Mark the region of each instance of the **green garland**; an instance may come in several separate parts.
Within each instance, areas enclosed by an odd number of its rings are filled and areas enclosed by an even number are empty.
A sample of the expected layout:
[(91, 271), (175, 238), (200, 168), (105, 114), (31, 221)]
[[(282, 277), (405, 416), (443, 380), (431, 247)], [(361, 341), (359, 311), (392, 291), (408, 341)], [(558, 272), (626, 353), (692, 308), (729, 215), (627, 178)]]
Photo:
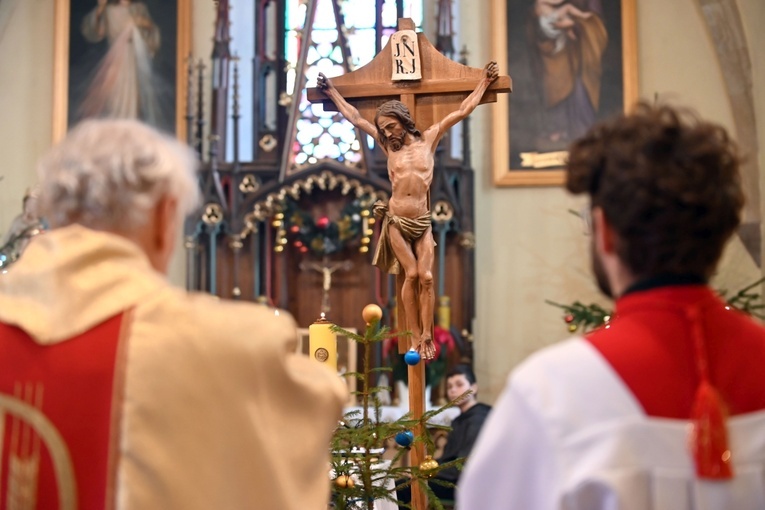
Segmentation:
[(579, 330), (586, 332), (590, 331), (606, 323), (610, 320), (612, 312), (594, 303), (587, 305), (577, 301), (570, 305), (559, 304), (552, 301), (546, 300), (546, 303), (560, 308), (564, 310), (565, 314), (563, 319), (568, 325), (569, 331), (573, 333)]
[(284, 228), (287, 236), (291, 239), (293, 246), (304, 252), (309, 251), (317, 257), (321, 257), (342, 251), (350, 244), (362, 237), (369, 238), (362, 230), (364, 216), (370, 216), (370, 210), (374, 197), (367, 195), (363, 195), (345, 205), (336, 221), (332, 221), (325, 217), (315, 218), (307, 211), (301, 208), (297, 202), (288, 198), (282, 204), (282, 211), (284, 215)]
[[(568, 325), (569, 332), (580, 330), (585, 333), (605, 324), (611, 319), (612, 312), (594, 303), (587, 305), (577, 301), (570, 305), (560, 304), (546, 299), (547, 304), (561, 308), (564, 312), (564, 320)], [(762, 302), (762, 294), (753, 290), (765, 281), (765, 277), (746, 286), (728, 298), (726, 298), (727, 290), (718, 291), (719, 295), (725, 300), (729, 306), (758, 319), (765, 320), (764, 310), (765, 306)]]

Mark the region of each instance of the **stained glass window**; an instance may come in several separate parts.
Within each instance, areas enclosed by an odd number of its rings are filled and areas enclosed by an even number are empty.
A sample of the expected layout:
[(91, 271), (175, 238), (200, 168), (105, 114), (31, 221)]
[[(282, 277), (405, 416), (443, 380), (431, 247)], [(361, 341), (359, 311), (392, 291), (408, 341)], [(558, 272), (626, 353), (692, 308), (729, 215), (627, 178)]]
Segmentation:
[[(349, 54), (348, 69), (352, 70), (368, 63), (385, 44), (396, 29), (399, 3), (404, 17), (410, 17), (421, 29), (423, 18), (423, 0), (315, 0), (317, 4), (312, 27), (312, 39), (307, 60), (303, 86), (315, 84), (316, 76), (320, 70), (330, 77), (345, 73), (333, 6), (337, 2), (344, 25), (343, 34), (347, 42)], [(255, 112), (251, 85), (254, 79), (252, 66), (246, 64), (255, 58), (254, 50), (256, 33), (252, 25), (256, 3), (252, 0), (228, 0), (231, 7), (231, 53), (239, 57), (238, 69), (239, 75), (239, 157), (241, 161), (250, 161), (253, 156), (252, 126), (256, 115), (268, 130), (276, 127), (276, 101), (293, 95), (298, 72), (297, 68), (301, 47), (300, 40), (306, 21), (309, 0), (286, 0), (284, 19), (277, 19), (276, 1), (270, 3), (266, 13), (266, 23), (284, 23), (285, 31), (284, 50), (287, 63), (287, 77), (286, 90), (280, 91), (273, 87), (262, 87), (265, 94), (261, 112)], [(304, 145), (309, 152), (299, 157), (304, 165), (325, 157), (341, 160), (359, 161), (352, 153), (359, 151), (354, 129), (336, 114), (324, 113), (321, 107), (308, 107), (303, 93), (300, 99), (301, 116), (295, 150), (296, 157)], [(375, 13), (379, 1), (381, 8), (380, 42), (376, 41)], [(269, 39), (265, 50), (270, 58), (275, 58), (276, 41)], [(233, 160), (233, 137), (227, 137), (226, 160)], [(228, 133), (233, 131), (232, 119), (228, 119)], [(233, 89), (230, 89), (229, 105), (233, 104)], [(270, 74), (268, 83), (274, 84), (275, 77)], [(333, 149), (326, 145), (330, 142), (339, 146)], [(367, 137), (369, 147), (373, 145), (371, 138)], [(281, 91), (282, 98), (277, 97)]]
[[(304, 89), (306, 85), (315, 85), (319, 71), (331, 78), (346, 73), (343, 55), (343, 38), (347, 41), (348, 58), (347, 65), (349, 70), (365, 65), (375, 56), (377, 49), (375, 18), (376, 0), (336, 0), (343, 26), (338, 28), (335, 12), (335, 0), (316, 0), (315, 11), (312, 21), (308, 19), (308, 3), (304, 0), (288, 0), (286, 9), (285, 56), (288, 63), (287, 82), (287, 95), (294, 94), (297, 80), (302, 71), (303, 83), (299, 84), (301, 91), (298, 95), (298, 116), (292, 151), (293, 157), (290, 165), (296, 169), (317, 163), (321, 159), (330, 158), (350, 166), (359, 166), (362, 156), (355, 128), (338, 113), (324, 111), (322, 106), (308, 103)], [(385, 0), (382, 5), (382, 37), (379, 47), (383, 47), (395, 29), (397, 20), (397, 0)], [(411, 17), (419, 28), (422, 23), (422, 0), (408, 1), (404, 1), (404, 17)], [(302, 47), (305, 23), (310, 23), (310, 34), (306, 49)], [(302, 49), (307, 52), (303, 70), (298, 69)]]

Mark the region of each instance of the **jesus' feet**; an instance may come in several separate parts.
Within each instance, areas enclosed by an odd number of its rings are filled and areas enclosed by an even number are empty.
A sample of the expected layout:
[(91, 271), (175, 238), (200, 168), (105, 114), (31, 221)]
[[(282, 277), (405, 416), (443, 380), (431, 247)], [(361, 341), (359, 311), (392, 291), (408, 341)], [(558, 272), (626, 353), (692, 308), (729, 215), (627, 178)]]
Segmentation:
[(430, 360), (434, 359), (435, 355), (435, 348), (434, 344), (432, 340), (429, 336), (423, 336), (418, 345), (416, 349), (424, 360)]

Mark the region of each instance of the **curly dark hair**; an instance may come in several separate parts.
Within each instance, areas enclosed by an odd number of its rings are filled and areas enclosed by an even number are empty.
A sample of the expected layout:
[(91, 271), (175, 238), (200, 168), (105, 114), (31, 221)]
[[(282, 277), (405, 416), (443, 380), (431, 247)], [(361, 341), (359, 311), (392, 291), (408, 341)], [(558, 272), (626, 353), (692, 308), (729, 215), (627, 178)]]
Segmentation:
[(693, 112), (664, 105), (653, 106), (641, 102), (634, 112), (595, 126), (582, 138), (572, 144), (569, 151), (566, 188), (574, 194), (589, 193), (592, 207), (600, 207), (617, 234), (616, 253), (637, 278), (674, 274), (692, 274), (709, 278), (720, 259), (725, 243), (740, 223), (744, 197), (740, 184), (738, 148), (723, 127), (701, 120)]
[[(378, 127), (378, 120), (380, 116), (396, 117), (408, 132), (417, 137), (421, 137), (421, 132), (415, 127), (415, 123), (408, 108), (403, 102), (396, 100), (389, 100), (382, 104), (378, 109), (375, 116), (374, 121), (375, 126)], [(384, 133), (378, 128), (378, 138), (380, 143), (386, 148), (388, 144), (388, 140)]]

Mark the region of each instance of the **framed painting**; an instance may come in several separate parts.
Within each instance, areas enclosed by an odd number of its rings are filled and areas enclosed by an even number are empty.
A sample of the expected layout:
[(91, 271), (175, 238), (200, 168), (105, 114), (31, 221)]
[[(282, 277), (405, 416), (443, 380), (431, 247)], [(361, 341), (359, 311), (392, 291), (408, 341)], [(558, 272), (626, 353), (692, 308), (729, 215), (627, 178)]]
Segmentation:
[(493, 179), (496, 186), (554, 186), (564, 183), (564, 167), (569, 143), (583, 134), (594, 123), (631, 107), (638, 98), (635, 0), (492, 0), (493, 55), (513, 79), (513, 93), (499, 96), (493, 122)]
[(57, 0), (55, 4), (53, 126), (53, 142), (60, 140), (71, 126), (86, 118), (136, 118), (185, 140), (184, 121), (187, 83), (185, 64), (190, 52), (191, 18), (191, 0)]

